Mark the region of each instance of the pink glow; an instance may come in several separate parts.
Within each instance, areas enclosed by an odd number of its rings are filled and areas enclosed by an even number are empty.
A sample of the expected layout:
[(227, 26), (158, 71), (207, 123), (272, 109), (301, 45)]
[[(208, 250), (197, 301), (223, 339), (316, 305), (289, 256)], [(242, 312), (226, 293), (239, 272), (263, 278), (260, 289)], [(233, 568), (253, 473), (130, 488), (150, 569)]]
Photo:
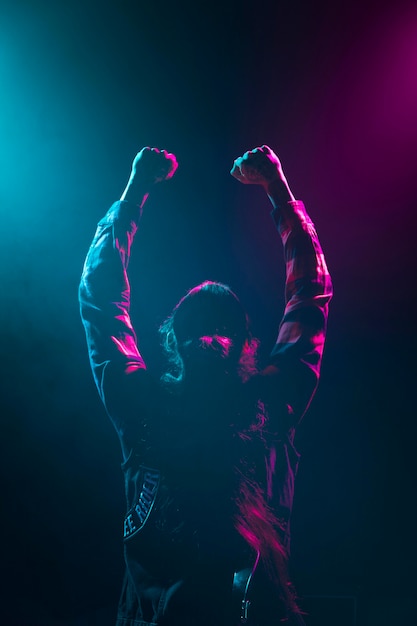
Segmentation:
[(288, 574), (287, 563), (287, 555), (276, 529), (277, 521), (265, 500), (260, 487), (250, 481), (243, 480), (240, 489), (240, 495), (238, 499), (239, 514), (236, 520), (236, 529), (252, 548), (258, 553), (269, 576), (278, 586), (280, 595), (286, 606), (297, 612), (299, 611), (295, 595), (292, 590)]
[[(314, 112), (319, 158), (312, 154), (311, 165), (315, 185), (323, 180), (323, 194), (352, 194), (352, 211), (368, 200), (367, 210), (380, 212), (380, 199), (385, 197), (391, 190), (396, 190), (395, 197), (413, 190), (417, 155), (417, 6), (400, 7), (396, 2), (389, 7), (381, 8), (378, 19), (371, 19), (363, 29), (359, 29), (348, 50), (338, 63), (323, 90), (316, 94), (317, 106)], [(356, 202), (359, 193), (361, 203)]]
[(412, 163), (407, 163), (407, 159), (414, 155), (417, 138), (417, 82), (416, 78), (417, 58), (417, 9), (410, 12), (405, 12), (400, 15), (387, 15), (371, 33), (366, 42), (366, 49), (357, 51), (356, 67), (351, 96), (349, 100), (350, 110), (345, 139), (350, 144), (349, 135), (356, 137), (362, 148), (355, 155), (356, 167), (361, 167), (369, 178), (370, 175), (380, 181), (385, 176), (400, 176), (403, 168), (415, 167), (415, 159), (411, 159)]
[(125, 371), (128, 374), (132, 373), (140, 369), (146, 369), (145, 363), (139, 353), (134, 337), (125, 333), (124, 335), (118, 338), (112, 336), (111, 339), (116, 346), (118, 351), (131, 360), (126, 366)]
[(267, 484), (267, 494), (268, 498), (272, 498), (273, 492), (273, 476), (275, 472), (276, 460), (276, 450), (273, 446), (270, 451), (270, 455), (268, 461), (266, 462)]
[(214, 335), (212, 336), (203, 336), (199, 338), (200, 341), (203, 348), (211, 348), (218, 351), (222, 353), (222, 358), (227, 358), (233, 345), (232, 341), (229, 337), (225, 336)]
[(110, 337), (115, 344), (120, 352), (124, 355), (130, 357), (140, 357), (136, 343), (134, 339), (131, 335), (124, 334), (124, 335), (118, 338), (114, 337)]

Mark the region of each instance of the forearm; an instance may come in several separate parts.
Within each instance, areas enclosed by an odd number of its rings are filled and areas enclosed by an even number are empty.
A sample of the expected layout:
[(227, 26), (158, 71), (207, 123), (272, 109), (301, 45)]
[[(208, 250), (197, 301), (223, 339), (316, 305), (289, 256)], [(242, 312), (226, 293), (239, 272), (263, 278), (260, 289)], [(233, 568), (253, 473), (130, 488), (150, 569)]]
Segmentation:
[(286, 204), (291, 201), (295, 201), (295, 198), (283, 173), (282, 173), (280, 178), (277, 178), (267, 185), (266, 192), (275, 210), (276, 209), (285, 209)]
[(289, 391), (293, 387), (293, 403), (300, 418), (304, 413), (313, 394), (319, 378), (325, 339), (329, 301), (332, 295), (332, 285), (322, 249), (314, 226), (302, 202), (290, 201), (273, 210), (272, 215), (282, 239), (286, 269), (285, 300), (285, 310), (272, 356), (274, 365), (288, 376), (287, 383)]
[(272, 215), (282, 240), (286, 267), (285, 301), (286, 307), (286, 313), (301, 307), (311, 306), (313, 304), (320, 306), (328, 302), (332, 294), (332, 288), (331, 281), (320, 242), (313, 223), (306, 210), (304, 204), (300, 201), (293, 200), (285, 203), (272, 211)]
[(99, 223), (96, 233), (87, 255), (80, 284), (79, 293), (82, 320), (85, 328), (91, 364), (97, 385), (102, 396), (101, 387), (104, 369), (110, 361), (119, 361), (122, 368), (145, 367), (136, 344), (136, 337), (130, 319), (130, 287), (127, 272), (131, 247), (140, 220), (140, 210), (136, 205), (126, 202), (116, 202)]
[(126, 201), (132, 203), (136, 205), (142, 210), (149, 194), (149, 189), (143, 183), (139, 182), (131, 175), (127, 184), (121, 196), (120, 201)]
[(140, 208), (128, 202), (118, 201), (113, 204), (99, 223), (91, 245), (88, 251), (84, 266), (80, 284), (81, 294), (88, 305), (105, 307), (110, 303), (119, 303), (125, 311), (129, 309), (130, 301), (130, 292), (127, 273), (132, 243), (137, 230), (140, 218)]

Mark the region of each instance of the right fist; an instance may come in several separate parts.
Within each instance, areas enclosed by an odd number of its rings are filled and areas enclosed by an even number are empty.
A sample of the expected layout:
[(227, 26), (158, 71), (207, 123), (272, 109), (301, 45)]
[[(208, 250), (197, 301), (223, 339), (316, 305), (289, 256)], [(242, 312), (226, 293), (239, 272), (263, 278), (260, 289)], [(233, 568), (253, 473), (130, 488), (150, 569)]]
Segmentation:
[(131, 184), (139, 183), (142, 187), (148, 187), (162, 181), (167, 180), (173, 177), (178, 167), (178, 164), (175, 155), (166, 151), (156, 148), (144, 147), (136, 156), (133, 162), (130, 180)]
[(257, 184), (267, 188), (274, 180), (284, 178), (280, 161), (272, 149), (265, 145), (246, 152), (243, 156), (235, 160), (231, 171), (231, 175), (244, 184)]

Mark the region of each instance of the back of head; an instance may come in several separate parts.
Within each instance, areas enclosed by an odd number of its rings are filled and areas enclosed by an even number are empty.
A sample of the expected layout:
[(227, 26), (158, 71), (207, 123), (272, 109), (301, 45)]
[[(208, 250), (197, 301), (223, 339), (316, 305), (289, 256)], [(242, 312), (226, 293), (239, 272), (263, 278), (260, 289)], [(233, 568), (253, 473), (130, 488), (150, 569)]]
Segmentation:
[[(238, 298), (228, 286), (220, 282), (206, 281), (188, 291), (175, 307), (172, 314), (160, 328), (163, 338), (163, 345), (173, 368), (173, 374), (164, 377), (180, 381), (184, 374), (184, 369), (207, 367), (217, 359), (224, 371), (238, 371), (238, 365), (245, 348), (251, 347), (252, 361), (256, 350), (257, 342), (250, 342), (247, 316)], [(248, 363), (247, 354), (245, 360)]]
[(179, 345), (183, 344), (188, 340), (208, 335), (217, 335), (229, 337), (241, 347), (248, 335), (248, 322), (246, 314), (238, 298), (228, 286), (218, 282), (206, 281), (192, 289), (181, 299), (174, 309), (173, 314), (173, 328)]

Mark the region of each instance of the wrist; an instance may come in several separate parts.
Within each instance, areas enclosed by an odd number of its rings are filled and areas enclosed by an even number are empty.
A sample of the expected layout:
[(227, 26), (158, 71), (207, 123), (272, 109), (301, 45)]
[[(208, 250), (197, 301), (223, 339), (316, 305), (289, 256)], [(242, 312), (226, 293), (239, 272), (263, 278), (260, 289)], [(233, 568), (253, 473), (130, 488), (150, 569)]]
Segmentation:
[(284, 176), (272, 180), (265, 188), (267, 194), (274, 208), (279, 208), (291, 201), (295, 201), (295, 198)]
[(149, 190), (150, 185), (146, 186), (133, 177), (131, 177), (128, 182), (126, 187), (120, 198), (121, 201), (128, 201), (138, 205), (141, 209), (146, 201), (148, 197), (150, 189)]

